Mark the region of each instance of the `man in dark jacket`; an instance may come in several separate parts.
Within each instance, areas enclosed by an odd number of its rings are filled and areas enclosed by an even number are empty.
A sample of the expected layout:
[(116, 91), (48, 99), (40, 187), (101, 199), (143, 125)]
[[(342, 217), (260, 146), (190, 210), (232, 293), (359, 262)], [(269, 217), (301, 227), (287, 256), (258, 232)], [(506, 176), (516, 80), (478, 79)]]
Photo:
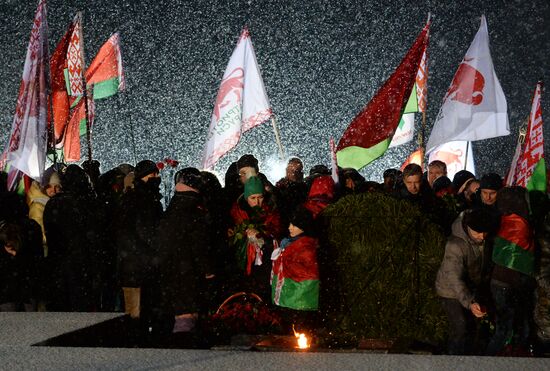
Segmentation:
[(469, 351), (468, 347), (473, 341), (473, 317), (481, 317), (485, 315), (483, 307), (479, 304), (476, 292), (482, 281), (482, 275), (484, 263), (483, 258), (483, 243), (488, 234), (494, 227), (494, 223), (490, 213), (484, 209), (475, 209), (466, 211), (458, 217), (452, 226), (452, 235), (448, 238), (445, 250), (445, 254), (436, 278), (436, 292), (441, 298), (442, 305), (448, 316), (449, 328), (448, 354), (464, 354)]
[(157, 263), (160, 280), (162, 296), (160, 305), (163, 311), (171, 316), (174, 320), (173, 333), (193, 331), (205, 293), (203, 289), (205, 281), (214, 278), (213, 267), (208, 258), (208, 244), (210, 239), (206, 211), (202, 203), (202, 199), (198, 191), (201, 186), (201, 173), (196, 168), (186, 168), (177, 172), (175, 176), (175, 193), (159, 226), (155, 243), (158, 259)]
[(161, 196), (159, 190), (160, 182), (159, 171), (155, 163), (149, 160), (143, 160), (135, 166), (134, 188), (125, 193), (122, 198), (117, 218), (116, 231), (119, 279), (124, 292), (125, 312), (133, 318), (139, 318), (141, 306), (141, 289), (146, 279), (152, 255), (152, 245), (157, 227), (162, 214)]
[(49, 200), (45, 207), (43, 220), (45, 232), (48, 243), (48, 266), (52, 277), (45, 278), (50, 280), (51, 293), (49, 310), (70, 311), (89, 311), (96, 310), (96, 298), (97, 294), (94, 290), (97, 285), (98, 255), (102, 248), (102, 214), (101, 209), (94, 196), (88, 176), (83, 169), (76, 165), (69, 165), (61, 179), (63, 192), (57, 194)]

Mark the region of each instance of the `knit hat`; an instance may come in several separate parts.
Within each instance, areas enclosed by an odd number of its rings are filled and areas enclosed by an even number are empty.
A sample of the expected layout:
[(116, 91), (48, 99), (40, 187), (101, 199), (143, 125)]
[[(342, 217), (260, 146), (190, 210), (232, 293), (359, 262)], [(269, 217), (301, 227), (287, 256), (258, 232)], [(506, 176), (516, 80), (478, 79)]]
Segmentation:
[(312, 214), (309, 210), (302, 206), (299, 206), (294, 212), (290, 220), (290, 223), (304, 231), (305, 233), (312, 232), (314, 228), (314, 219)]
[(262, 182), (258, 177), (254, 176), (250, 178), (249, 178), (245, 184), (244, 187), (244, 195), (245, 199), (252, 195), (259, 194), (263, 194), (264, 192), (264, 186)]
[(197, 190), (201, 188), (202, 183), (201, 174), (199, 170), (192, 167), (188, 167), (178, 171), (175, 175), (174, 180), (175, 184), (181, 183), (186, 185)]
[(136, 181), (150, 174), (154, 173), (158, 173), (159, 171), (156, 165), (153, 161), (149, 160), (141, 160), (136, 166), (134, 172)]
[[(441, 176), (435, 180), (432, 186), (433, 192), (437, 194), (438, 192), (451, 187), (452, 184), (450, 180), (447, 176)], [(452, 193), (452, 188), (451, 191)]]
[(331, 175), (331, 171), (329, 170), (327, 166), (320, 164), (314, 166), (310, 169), (309, 174), (310, 177), (314, 177), (324, 175)]
[(488, 210), (484, 208), (476, 208), (471, 210), (465, 211), (463, 218), (464, 225), (479, 233), (490, 232), (495, 231), (498, 221), (495, 217), (495, 215)]
[(453, 188), (454, 188), (456, 193), (461, 193), (461, 189), (463, 192), (463, 186), (467, 181), (471, 179), (475, 179), (475, 176), (470, 172), (466, 170), (460, 170), (455, 174), (452, 182)]
[(251, 167), (255, 169), (257, 174), (259, 172), (258, 161), (253, 155), (249, 154), (244, 154), (237, 162), (237, 171), (245, 167)]
[(484, 175), (483, 176), (480, 181), (480, 189), (500, 190), (503, 186), (503, 181), (499, 174), (493, 173), (489, 173)]

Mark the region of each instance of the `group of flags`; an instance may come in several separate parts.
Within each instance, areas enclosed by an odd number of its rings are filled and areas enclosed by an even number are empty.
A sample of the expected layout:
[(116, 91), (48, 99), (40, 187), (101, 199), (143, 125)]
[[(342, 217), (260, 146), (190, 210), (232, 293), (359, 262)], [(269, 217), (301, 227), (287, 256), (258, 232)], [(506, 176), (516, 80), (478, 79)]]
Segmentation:
[[(65, 161), (78, 161), (80, 157), (80, 136), (90, 132), (95, 112), (94, 100), (110, 97), (125, 87), (118, 33), (113, 34), (101, 48), (89, 67), (85, 69), (81, 14), (77, 13), (50, 59), (48, 53), (46, 9), (45, 0), (39, 0), (30, 39), (9, 142), (0, 161), (0, 166), (7, 163), (10, 168), (9, 184), (14, 185), (18, 172), (38, 180), (44, 171), (49, 133), (52, 147), (63, 149)], [(443, 101), (425, 148), (430, 162), (439, 159), (447, 164), (450, 178), (457, 171), (465, 169), (475, 172), (471, 142), (510, 134), (506, 100), (493, 66), (489, 46), (489, 38), (486, 20), (482, 15), (480, 28), (456, 72)], [(332, 165), (360, 169), (384, 154), (388, 148), (410, 142), (414, 137), (414, 116), (416, 112), (422, 113), (424, 127), (427, 104), (428, 58), (429, 32), (431, 23), (430, 18), (397, 68), (369, 102), (354, 118), (336, 145), (331, 138)], [(203, 155), (202, 167), (208, 169), (238, 144), (243, 133), (274, 117), (248, 30), (244, 28), (224, 73), (215, 102)], [(540, 103), (542, 86), (540, 82), (535, 90), (525, 143), (519, 142), (507, 179), (507, 185), (522, 185), (531, 189), (546, 190), (546, 170), (543, 151), (542, 116)], [(404, 163), (424, 163), (423, 129), (419, 138), (419, 147)]]
[(62, 153), (65, 160), (70, 162), (80, 160), (80, 136), (86, 133), (89, 135), (95, 112), (94, 100), (106, 98), (125, 88), (118, 32), (113, 34), (101, 48), (86, 71), (85, 67), (81, 12), (76, 15), (50, 58), (48, 48), (48, 32), (46, 0), (39, 0), (35, 15), (16, 106), (16, 111), (9, 140), (0, 160), (0, 167), (8, 169), (8, 187), (13, 190), (23, 175), (39, 181), (44, 171), (48, 150), (56, 148)]

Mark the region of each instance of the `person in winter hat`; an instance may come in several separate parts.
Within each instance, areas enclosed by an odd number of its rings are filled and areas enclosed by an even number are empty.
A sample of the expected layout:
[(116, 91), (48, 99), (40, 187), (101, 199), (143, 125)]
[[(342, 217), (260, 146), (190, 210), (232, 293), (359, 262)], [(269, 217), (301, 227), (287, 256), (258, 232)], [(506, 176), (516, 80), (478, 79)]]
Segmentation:
[(455, 221), (452, 226), (452, 233), (446, 242), (444, 258), (438, 271), (435, 285), (437, 294), (447, 315), (449, 323), (448, 354), (466, 354), (470, 352), (475, 335), (473, 323), (475, 317), (480, 318), (486, 314), (483, 306), (479, 303), (479, 299), (476, 294), (482, 282), (482, 274), (484, 267), (483, 251), (485, 238), (495, 227), (491, 213), (483, 208), (464, 211)]
[(172, 332), (188, 332), (194, 329), (201, 305), (207, 292), (201, 290), (206, 281), (214, 278), (212, 264), (208, 257), (209, 232), (207, 221), (207, 212), (203, 204), (199, 190), (202, 184), (200, 170), (189, 167), (178, 171), (174, 176), (175, 192), (159, 225), (154, 245), (156, 252), (155, 266), (153, 268), (153, 277), (159, 277), (159, 280), (151, 280), (154, 285), (155, 281), (160, 282), (160, 287), (152, 292), (162, 292), (159, 299), (161, 311), (167, 314), (174, 322)]
[(147, 282), (147, 272), (149, 271), (153, 253), (152, 244), (155, 238), (156, 229), (161, 218), (163, 211), (161, 202), (159, 170), (154, 162), (150, 160), (143, 160), (138, 163), (134, 170), (134, 188), (129, 190), (122, 196), (119, 207), (116, 213), (115, 229), (118, 266), (118, 274), (124, 294), (125, 312), (133, 318), (139, 318), (142, 306), (148, 305), (142, 300), (142, 288)]
[(267, 299), (269, 295), (269, 277), (271, 269), (271, 262), (270, 257), (273, 247), (273, 240), (278, 241), (283, 233), (279, 213), (270, 206), (264, 199), (264, 184), (258, 177), (250, 177), (244, 186), (244, 192), (233, 205), (230, 212), (233, 224), (229, 231), (231, 244), (234, 250), (237, 265), (244, 274), (244, 279), (242, 283), (243, 289), (251, 290)]
[(493, 173), (489, 173), (484, 175), (483, 175), (480, 181), (479, 193), (479, 197), (482, 204), (488, 206), (494, 206), (496, 201), (498, 192), (503, 186), (503, 181), (499, 174)]
[(318, 309), (319, 293), (319, 269), (317, 259), (318, 240), (310, 234), (314, 228), (314, 221), (313, 216), (309, 210), (303, 207), (298, 207), (295, 212), (288, 227), (289, 237), (283, 239), (279, 247), (273, 251), (271, 258), (273, 262), (271, 285), (272, 289), (272, 300), (275, 305), (285, 308), (284, 315), (290, 324), (297, 324), (299, 331), (305, 327), (309, 329), (314, 316), (303, 315), (304, 310), (314, 312)]
[(257, 176), (259, 172), (258, 161), (253, 155), (249, 154), (244, 154), (237, 162), (237, 169), (241, 183), (245, 184), (248, 179), (253, 176)]

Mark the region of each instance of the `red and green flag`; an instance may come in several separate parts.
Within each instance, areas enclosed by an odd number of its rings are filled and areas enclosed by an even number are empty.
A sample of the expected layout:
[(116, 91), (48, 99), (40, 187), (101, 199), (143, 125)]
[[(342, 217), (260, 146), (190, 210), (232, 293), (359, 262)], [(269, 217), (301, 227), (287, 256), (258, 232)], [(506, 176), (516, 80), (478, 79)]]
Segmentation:
[[(88, 91), (88, 115), (94, 116), (94, 101), (100, 99), (108, 98), (125, 89), (125, 81), (120, 46), (120, 38), (118, 33), (114, 33), (100, 49), (85, 73), (86, 83)], [(65, 148), (65, 158), (68, 162), (80, 160), (80, 136), (85, 134), (87, 130), (86, 110), (83, 97), (85, 95), (80, 95), (74, 101), (71, 106), (72, 110), (65, 141), (69, 143)]]
[(530, 191), (540, 191), (546, 193), (547, 189), (546, 174), (546, 168), (544, 156), (543, 122), (542, 117), (541, 100), (542, 82), (538, 82), (533, 96), (531, 112), (529, 118), (528, 125), (523, 152), (517, 162), (516, 169), (514, 174), (515, 178), (514, 184), (525, 187)]
[(499, 232), (495, 238), (492, 259), (497, 264), (533, 277), (535, 265), (535, 246), (531, 229), (527, 221), (518, 215), (514, 214), (502, 216)]
[(279, 254), (273, 262), (272, 273), (272, 299), (274, 304), (280, 306), (297, 310), (317, 310), (319, 302), (319, 271), (316, 257), (318, 244), (317, 239), (307, 236), (302, 236), (289, 244), (284, 248), (275, 250), (274, 255)]
[[(415, 85), (418, 70), (427, 45), (430, 22), (428, 22), (395, 71), (378, 91), (367, 105), (352, 121), (344, 133), (337, 146), (337, 154), (338, 164), (342, 167), (348, 167), (360, 169), (382, 155), (387, 149), (397, 128)], [(411, 100), (417, 104), (416, 98)]]

